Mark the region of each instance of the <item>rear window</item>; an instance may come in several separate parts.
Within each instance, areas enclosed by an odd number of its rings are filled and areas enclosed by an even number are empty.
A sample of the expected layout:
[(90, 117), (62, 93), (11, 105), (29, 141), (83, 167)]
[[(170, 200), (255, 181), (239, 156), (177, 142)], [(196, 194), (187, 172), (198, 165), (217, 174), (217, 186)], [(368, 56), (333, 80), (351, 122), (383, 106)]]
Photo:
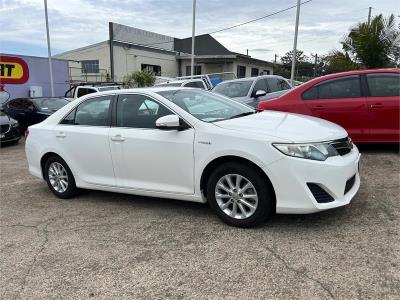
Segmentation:
[(188, 82), (183, 86), (187, 87), (190, 87), (204, 89), (204, 86), (202, 81), (194, 81), (190, 82)]
[(69, 103), (69, 101), (63, 98), (40, 98), (38, 99), (32, 99), (32, 101), (40, 111), (45, 112), (54, 112), (61, 108), (67, 104)]

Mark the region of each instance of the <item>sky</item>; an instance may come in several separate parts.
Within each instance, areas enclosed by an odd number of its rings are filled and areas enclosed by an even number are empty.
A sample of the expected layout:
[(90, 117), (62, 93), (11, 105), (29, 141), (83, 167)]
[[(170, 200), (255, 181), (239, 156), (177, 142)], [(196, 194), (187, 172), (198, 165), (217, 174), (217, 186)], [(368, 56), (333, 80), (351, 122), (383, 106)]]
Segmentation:
[[(108, 39), (108, 22), (114, 22), (180, 38), (191, 37), (192, 11), (192, 0), (48, 0), (48, 8), (52, 55)], [(298, 48), (308, 55), (314, 54), (323, 55), (334, 49), (340, 49), (340, 41), (352, 26), (368, 19), (368, 7), (372, 6), (372, 16), (379, 14), (387, 16), (394, 12), (400, 22), (400, 5), (398, 0), (314, 0), (301, 6), (298, 42)], [(293, 48), (294, 29), (296, 9), (287, 11), (244, 26), (213, 34), (215, 38), (231, 51), (245, 54), (247, 50), (252, 57), (272, 61), (276, 53), (279, 58)], [(0, 0), (0, 52), (38, 56), (47, 56), (47, 49), (43, 0)], [(208, 33), (269, 14), (296, 4), (296, 0), (197, 0), (196, 34)]]

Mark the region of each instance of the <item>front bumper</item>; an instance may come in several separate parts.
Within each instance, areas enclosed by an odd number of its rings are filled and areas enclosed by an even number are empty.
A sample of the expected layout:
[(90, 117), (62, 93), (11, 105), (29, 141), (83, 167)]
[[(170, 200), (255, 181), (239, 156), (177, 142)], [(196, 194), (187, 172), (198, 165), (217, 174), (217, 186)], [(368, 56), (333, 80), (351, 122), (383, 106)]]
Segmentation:
[[(353, 150), (347, 155), (331, 157), (324, 162), (305, 159), (290, 157), (286, 157), (269, 165), (264, 168), (265, 173), (269, 176), (275, 191), (277, 204), (276, 209), (277, 213), (299, 214), (306, 213), (312, 213), (337, 207), (343, 206), (349, 204), (352, 199), (356, 194), (360, 186), (359, 164), (360, 156), (358, 149), (354, 146)], [(332, 201), (325, 203), (319, 203), (311, 191), (307, 183), (315, 184), (322, 188), (325, 192), (331, 196)], [(346, 182), (355, 176), (354, 184), (345, 192)]]

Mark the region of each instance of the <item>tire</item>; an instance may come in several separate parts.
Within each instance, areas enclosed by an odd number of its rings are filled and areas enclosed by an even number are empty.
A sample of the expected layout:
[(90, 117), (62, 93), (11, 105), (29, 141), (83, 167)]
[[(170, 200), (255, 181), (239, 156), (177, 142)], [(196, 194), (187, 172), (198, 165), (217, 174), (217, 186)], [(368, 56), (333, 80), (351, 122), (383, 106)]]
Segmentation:
[(50, 189), (58, 198), (65, 199), (71, 198), (76, 195), (78, 190), (76, 186), (74, 177), (70, 169), (66, 163), (61, 157), (55, 156), (51, 156), (45, 163), (44, 173), (45, 179)]
[[(264, 222), (274, 213), (274, 202), (273, 193), (270, 186), (259, 171), (244, 163), (233, 162), (231, 163), (225, 163), (217, 167), (210, 176), (207, 183), (207, 197), (209, 204), (216, 213), (219, 218), (227, 224), (232, 226), (245, 228), (254, 227)], [(236, 185), (239, 177), (239, 186)], [(236, 212), (233, 206), (236, 204)], [(230, 195), (226, 188), (231, 191)], [(230, 185), (227, 179), (230, 178)], [(225, 189), (221, 188), (221, 185), (225, 187)]]

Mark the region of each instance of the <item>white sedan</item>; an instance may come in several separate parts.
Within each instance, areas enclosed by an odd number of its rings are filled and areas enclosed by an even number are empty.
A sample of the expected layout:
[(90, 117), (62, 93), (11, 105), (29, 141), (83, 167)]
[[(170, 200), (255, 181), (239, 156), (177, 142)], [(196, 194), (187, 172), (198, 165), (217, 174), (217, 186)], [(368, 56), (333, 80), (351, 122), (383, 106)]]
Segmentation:
[(243, 227), (256, 226), (275, 213), (312, 213), (345, 205), (349, 203), (359, 189), (360, 181), (358, 166), (360, 155), (343, 128), (327, 121), (312, 117), (280, 112), (260, 112), (217, 94), (197, 89), (181, 88), (152, 88), (148, 89), (115, 90), (88, 95), (66, 105), (41, 123), (31, 126), (26, 141), (26, 152), (30, 173), (47, 181), (50, 190), (59, 198), (72, 198), (80, 188), (92, 189), (199, 202), (207, 202), (221, 219), (231, 225)]

